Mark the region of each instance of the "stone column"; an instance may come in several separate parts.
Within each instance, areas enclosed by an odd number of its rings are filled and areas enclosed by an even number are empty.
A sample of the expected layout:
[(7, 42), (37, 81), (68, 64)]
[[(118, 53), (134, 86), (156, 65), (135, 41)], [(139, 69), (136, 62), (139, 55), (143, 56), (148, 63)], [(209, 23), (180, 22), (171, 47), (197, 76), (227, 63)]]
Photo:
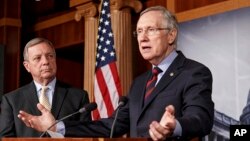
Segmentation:
[(140, 12), (142, 8), (142, 3), (138, 0), (111, 0), (111, 14), (112, 26), (114, 37), (114, 45), (116, 49), (117, 59), (117, 65), (122, 87), (122, 91), (123, 95), (127, 94), (132, 81), (133, 74), (132, 63), (132, 42), (133, 34), (132, 36), (131, 15), (131, 11), (129, 10), (135, 10), (135, 12)]
[(90, 101), (93, 101), (94, 99), (94, 80), (96, 52), (97, 29), (98, 27), (98, 11), (97, 6), (95, 3), (91, 2), (88, 3), (77, 7), (76, 6), (77, 10), (75, 17), (76, 21), (82, 20), (81, 19), (83, 16), (84, 18), (84, 25), (85, 23), (84, 29), (85, 33), (84, 34), (84, 63), (83, 70), (84, 76), (83, 78), (84, 86), (83, 86), (86, 91), (87, 91), (89, 95)]

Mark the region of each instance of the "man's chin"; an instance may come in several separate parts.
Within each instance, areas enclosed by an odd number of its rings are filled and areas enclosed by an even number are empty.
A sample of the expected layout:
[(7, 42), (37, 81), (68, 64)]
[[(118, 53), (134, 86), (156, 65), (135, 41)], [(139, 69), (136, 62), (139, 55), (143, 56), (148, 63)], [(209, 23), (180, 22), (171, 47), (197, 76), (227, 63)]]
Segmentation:
[(153, 58), (152, 57), (148, 55), (143, 55), (143, 59), (149, 61)]
[(52, 79), (56, 76), (51, 74), (51, 73), (47, 74), (43, 74), (42, 77), (45, 79)]

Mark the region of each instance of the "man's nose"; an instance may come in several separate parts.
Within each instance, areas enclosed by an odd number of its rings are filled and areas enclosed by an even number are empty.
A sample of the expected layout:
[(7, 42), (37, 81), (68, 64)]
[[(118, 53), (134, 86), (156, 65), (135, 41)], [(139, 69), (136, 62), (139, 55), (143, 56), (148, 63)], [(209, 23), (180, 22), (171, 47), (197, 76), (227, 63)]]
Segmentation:
[(49, 61), (49, 60), (46, 56), (42, 56), (42, 62), (44, 63), (48, 63)]
[(147, 32), (143, 31), (143, 33), (142, 31), (139, 37), (138, 35), (138, 41), (147, 41), (148, 39)]

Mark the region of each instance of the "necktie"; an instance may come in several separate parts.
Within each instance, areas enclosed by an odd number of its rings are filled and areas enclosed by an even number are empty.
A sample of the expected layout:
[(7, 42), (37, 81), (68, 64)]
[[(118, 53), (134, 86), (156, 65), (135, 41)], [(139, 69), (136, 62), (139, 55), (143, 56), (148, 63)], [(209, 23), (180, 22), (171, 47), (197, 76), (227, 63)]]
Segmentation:
[(145, 98), (144, 96), (145, 101), (150, 94), (151, 94), (155, 87), (155, 85), (157, 81), (157, 77), (160, 72), (162, 72), (162, 70), (160, 68), (156, 67), (154, 67), (152, 71), (152, 75), (150, 79), (148, 81), (146, 85)]
[(48, 89), (48, 87), (46, 86), (42, 86), (41, 93), (40, 94), (39, 101), (46, 109), (51, 110), (51, 105), (50, 105), (48, 97), (46, 96), (46, 92)]

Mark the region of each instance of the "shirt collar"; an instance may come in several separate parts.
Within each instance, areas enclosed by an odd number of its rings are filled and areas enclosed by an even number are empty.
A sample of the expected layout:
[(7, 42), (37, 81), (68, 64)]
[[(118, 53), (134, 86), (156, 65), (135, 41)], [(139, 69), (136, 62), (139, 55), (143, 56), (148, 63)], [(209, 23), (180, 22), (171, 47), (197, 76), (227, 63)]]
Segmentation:
[[(160, 61), (160, 65), (159, 63), (158, 66), (162, 71), (162, 73), (166, 73), (165, 72), (169, 67), (174, 60), (178, 55), (178, 54), (175, 50), (173, 51), (161, 62)], [(154, 64), (153, 67), (155, 67)]]
[[(47, 86), (50, 90), (54, 90), (56, 82), (56, 78), (55, 78), (50, 82), (49, 82)], [(43, 86), (34, 80), (34, 83), (36, 87), (36, 91), (38, 92), (42, 87)]]

